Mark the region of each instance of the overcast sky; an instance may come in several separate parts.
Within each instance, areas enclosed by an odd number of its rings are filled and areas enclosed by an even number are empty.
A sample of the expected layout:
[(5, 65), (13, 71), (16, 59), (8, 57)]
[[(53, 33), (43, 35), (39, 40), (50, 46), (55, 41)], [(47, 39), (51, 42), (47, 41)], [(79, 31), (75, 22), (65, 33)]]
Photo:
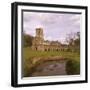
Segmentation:
[(43, 28), (44, 35), (44, 39), (47, 40), (57, 40), (62, 42), (63, 43), (64, 43), (66, 38), (68, 34), (73, 33), (79, 32), (80, 31), (81, 15), (79, 14), (61, 13), (51, 13), (35, 12), (23, 12), (23, 28), (24, 32), (33, 36), (35, 36), (35, 29), (39, 27)]

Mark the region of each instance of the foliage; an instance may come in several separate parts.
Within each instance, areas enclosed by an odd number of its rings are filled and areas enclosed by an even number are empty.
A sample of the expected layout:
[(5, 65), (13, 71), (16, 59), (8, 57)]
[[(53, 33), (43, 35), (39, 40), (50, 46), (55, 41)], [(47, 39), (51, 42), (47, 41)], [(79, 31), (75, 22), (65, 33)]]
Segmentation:
[(27, 46), (31, 47), (32, 45), (33, 36), (27, 34), (23, 34), (24, 42), (24, 47), (29, 47)]
[(80, 32), (76, 32), (78, 33), (73, 33), (69, 34), (67, 38), (66, 39), (66, 40), (68, 44), (68, 50), (71, 51), (75, 51), (73, 52), (77, 51), (75, 52), (80, 52)]
[(68, 60), (66, 64), (66, 70), (68, 75), (73, 75), (80, 74), (80, 62), (79, 61), (69, 60)]

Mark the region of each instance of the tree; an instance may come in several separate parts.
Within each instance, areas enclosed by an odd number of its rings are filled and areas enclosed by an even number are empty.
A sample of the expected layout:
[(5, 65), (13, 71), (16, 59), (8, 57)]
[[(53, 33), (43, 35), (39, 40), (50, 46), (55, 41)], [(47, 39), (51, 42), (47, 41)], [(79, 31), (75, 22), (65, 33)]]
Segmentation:
[(24, 41), (24, 47), (29, 47), (27, 46), (31, 47), (32, 45), (33, 36), (29, 35), (24, 33), (23, 35)]
[(67, 42), (69, 47), (69, 50), (74, 51), (80, 51), (80, 32), (76, 32), (78, 33), (73, 33), (69, 34), (67, 38), (66, 39)]

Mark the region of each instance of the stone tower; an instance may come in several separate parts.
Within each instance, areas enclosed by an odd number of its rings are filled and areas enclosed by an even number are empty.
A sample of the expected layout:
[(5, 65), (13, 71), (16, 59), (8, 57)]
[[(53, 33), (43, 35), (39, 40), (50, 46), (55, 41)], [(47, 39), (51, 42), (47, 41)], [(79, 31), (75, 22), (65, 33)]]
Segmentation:
[(39, 38), (43, 39), (44, 37), (43, 33), (43, 29), (41, 28), (36, 28), (36, 37)]
[(44, 38), (43, 29), (41, 28), (36, 28), (36, 35), (32, 43), (32, 49), (34, 50), (43, 51), (44, 47), (43, 49), (44, 45), (43, 47)]

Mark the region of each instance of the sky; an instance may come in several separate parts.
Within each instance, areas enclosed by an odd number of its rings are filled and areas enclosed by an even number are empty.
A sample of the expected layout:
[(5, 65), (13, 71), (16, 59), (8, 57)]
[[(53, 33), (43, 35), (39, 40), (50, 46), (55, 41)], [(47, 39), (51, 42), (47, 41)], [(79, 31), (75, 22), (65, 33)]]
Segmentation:
[(56, 41), (58, 40), (59, 41), (62, 43), (65, 43), (66, 41), (67, 36), (72, 33), (72, 34), (78, 32), (80, 32), (81, 14), (77, 14), (65, 13), (52, 13), (36, 12), (25, 12), (27, 11), (23, 12), (23, 29), (25, 33), (30, 35), (35, 36), (36, 32), (36, 30), (35, 29), (40, 27), (43, 28), (44, 38), (45, 40)]

